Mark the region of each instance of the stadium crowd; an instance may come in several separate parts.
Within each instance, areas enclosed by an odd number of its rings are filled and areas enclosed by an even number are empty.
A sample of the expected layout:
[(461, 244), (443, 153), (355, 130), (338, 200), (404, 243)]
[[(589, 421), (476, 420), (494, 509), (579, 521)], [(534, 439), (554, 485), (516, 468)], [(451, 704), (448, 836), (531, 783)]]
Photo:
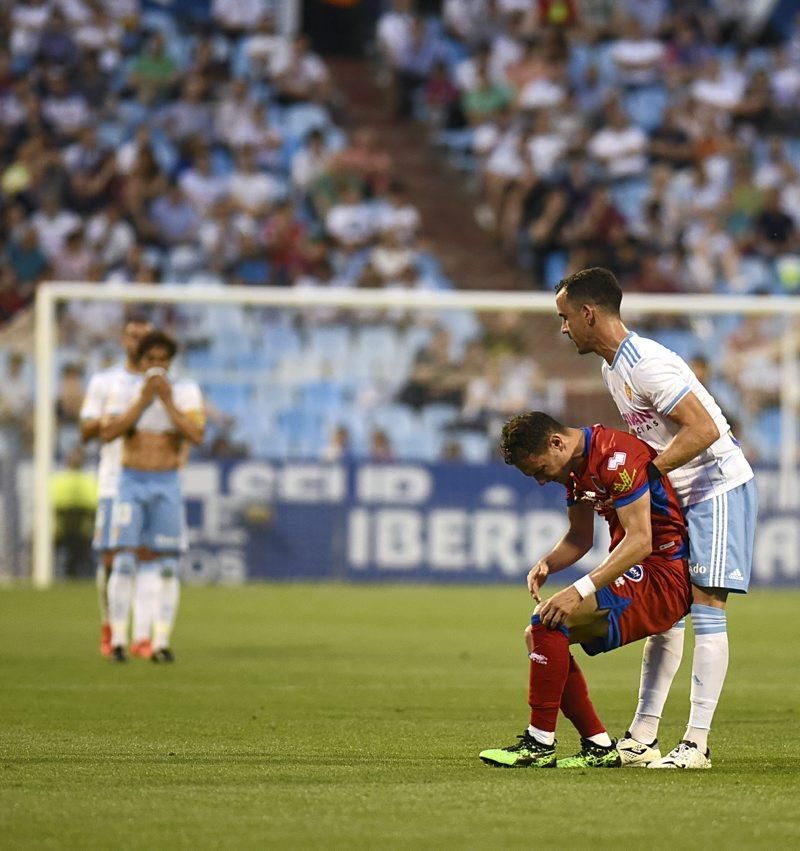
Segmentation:
[(776, 4), (741, 4), (718, 1), (625, 0), (615, 3), (562, 0), (445, 0), (440, 18), (415, 15), (413, 0), (394, 0), (376, 26), (381, 55), (393, 78), (397, 116), (422, 118), (481, 189), (476, 217), (530, 272), (536, 287), (547, 287), (567, 273), (593, 264), (613, 267), (626, 289), (647, 292), (794, 292), (800, 283), (800, 29), (791, 23), (791, 4), (783, 4), (772, 25), (758, 15), (775, 10)]
[[(28, 328), (35, 287), (45, 278), (115, 284), (245, 285), (449, 288), (420, 231), (420, 216), (391, 159), (368, 126), (348, 130), (345, 97), (304, 35), (289, 36), (277, 27), (281, 4), (268, 1), (187, 3), (180, 13), (150, 0), (27, 0), (0, 9), (0, 231), (0, 325)], [(488, 0), (446, 0), (441, 18), (419, 16), (409, 0), (395, 0), (378, 23), (377, 40), (395, 83), (397, 116), (426, 119), (439, 142), (480, 182), (478, 217), (544, 286), (577, 266), (607, 262), (628, 288), (650, 291), (790, 291), (798, 280), (798, 114), (800, 45), (796, 31), (775, 47), (753, 46), (719, 16), (680, 15), (663, 0), (622, 4)], [(313, 454), (482, 460), (491, 453), (498, 421), (540, 399), (556, 416), (567, 410), (563, 380), (543, 376), (518, 317), (432, 316), (415, 328), (406, 315), (375, 315), (360, 327), (320, 310), (308, 327), (283, 317), (231, 308), (215, 314), (186, 308), (159, 308), (153, 318), (186, 343), (184, 366), (202, 378), (212, 420), (207, 450), (217, 456)], [(77, 411), (88, 374), (113, 359), (124, 310), (118, 303), (68, 304), (60, 317), (59, 454), (66, 458), (77, 436)], [(29, 437), (32, 414), (32, 362), (21, 353), (5, 357), (0, 419)], [(777, 388), (765, 389), (752, 369), (721, 374), (712, 361), (709, 380), (745, 395), (744, 427), (774, 408)], [(761, 320), (738, 331), (742, 351), (773, 361), (771, 326)], [(668, 340), (688, 357), (686, 337)], [(722, 351), (729, 337), (705, 340)]]

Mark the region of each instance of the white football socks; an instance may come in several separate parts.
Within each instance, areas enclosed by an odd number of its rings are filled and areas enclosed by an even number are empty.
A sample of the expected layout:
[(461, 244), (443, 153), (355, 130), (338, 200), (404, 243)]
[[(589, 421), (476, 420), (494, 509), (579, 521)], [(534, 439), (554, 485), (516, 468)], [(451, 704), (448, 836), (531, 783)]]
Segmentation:
[(528, 729), (529, 735), (533, 737), (538, 742), (544, 745), (553, 745), (555, 741), (555, 731), (543, 731), (529, 724)]
[(589, 741), (603, 747), (610, 748), (612, 744), (612, 740), (607, 732), (599, 733), (589, 737), (588, 738)]
[(682, 618), (677, 624), (664, 633), (648, 637), (645, 643), (643, 654), (638, 704), (635, 716), (629, 728), (632, 738), (644, 744), (650, 744), (657, 738), (659, 724), (672, 682), (681, 662), (684, 644), (685, 624)]
[(158, 602), (154, 631), (153, 650), (158, 650), (170, 647), (171, 635), (177, 613), (180, 593), (180, 588), (178, 576), (178, 560), (173, 557), (166, 557), (161, 560), (160, 564)]
[(689, 722), (684, 738), (695, 743), (702, 753), (706, 753), (708, 735), (726, 676), (729, 657), (726, 614), (724, 609), (694, 603), (690, 608), (695, 636), (695, 646), (692, 672), (691, 703)]
[(133, 615), (133, 642), (141, 642), (152, 639), (153, 624), (156, 618), (161, 583), (160, 572), (160, 565), (158, 561), (142, 561), (139, 565), (136, 576)]
[(127, 645), (128, 623), (133, 593), (134, 579), (136, 568), (136, 556), (131, 552), (119, 552), (114, 556), (112, 572), (109, 578), (107, 588), (110, 620), (112, 633), (112, 643), (114, 647)]

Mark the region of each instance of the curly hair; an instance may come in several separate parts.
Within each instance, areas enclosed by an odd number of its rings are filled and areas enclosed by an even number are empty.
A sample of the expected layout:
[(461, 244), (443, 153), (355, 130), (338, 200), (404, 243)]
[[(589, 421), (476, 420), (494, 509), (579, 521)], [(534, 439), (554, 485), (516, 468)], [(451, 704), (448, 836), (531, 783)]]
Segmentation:
[(532, 454), (536, 455), (544, 451), (547, 445), (548, 438), (553, 434), (565, 432), (565, 426), (544, 412), (533, 411), (515, 416), (503, 425), (500, 447), (506, 464), (515, 465), (524, 457)]
[(162, 347), (167, 350), (169, 358), (172, 359), (177, 352), (178, 348), (177, 344), (172, 337), (160, 330), (153, 330), (147, 334), (140, 340), (137, 351), (137, 359), (139, 360), (151, 349), (157, 347)]

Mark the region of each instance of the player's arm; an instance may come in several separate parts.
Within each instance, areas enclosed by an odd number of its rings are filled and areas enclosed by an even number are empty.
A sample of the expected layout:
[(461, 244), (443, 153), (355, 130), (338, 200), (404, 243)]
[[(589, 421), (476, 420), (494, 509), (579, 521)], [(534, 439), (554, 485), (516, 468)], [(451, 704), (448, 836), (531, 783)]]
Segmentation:
[(170, 383), (162, 376), (157, 376), (153, 378), (155, 391), (161, 400), (170, 419), (180, 436), (192, 443), (198, 445), (203, 441), (205, 430), (205, 413), (202, 406), (202, 400), (198, 390), (192, 393), (185, 410), (181, 410), (175, 401)]
[(110, 442), (132, 430), (155, 396), (155, 388), (149, 379), (143, 385), (139, 395), (126, 410), (118, 414), (108, 414), (101, 419), (100, 428), (100, 437), (105, 442)]
[(549, 628), (555, 628), (564, 624), (569, 616), (588, 594), (600, 589), (612, 583), (630, 568), (644, 560), (652, 551), (651, 506), (649, 486), (645, 481), (643, 493), (634, 500), (616, 508), (618, 518), (626, 535), (601, 564), (580, 580), (588, 586), (585, 594), (574, 584), (566, 588), (544, 602), (537, 611), (542, 623)]
[(99, 376), (94, 376), (90, 381), (81, 406), (80, 415), (80, 437), (83, 443), (100, 437), (101, 418), (104, 401)]
[(625, 532), (623, 539), (619, 543), (597, 567), (588, 574), (596, 590), (611, 584), (629, 569), (642, 561), (652, 553), (651, 502), (649, 486), (645, 486), (642, 494), (632, 502), (616, 507), (617, 517)]
[(527, 578), (528, 588), (534, 599), (539, 600), (539, 590), (550, 574), (558, 572), (576, 563), (592, 548), (594, 535), (594, 510), (589, 503), (576, 503), (569, 506), (568, 511), (569, 526), (565, 533), (549, 553), (541, 558), (530, 570)]
[(654, 466), (660, 474), (665, 475), (691, 461), (711, 446), (720, 436), (719, 429), (709, 413), (693, 392), (689, 391), (683, 397), (666, 416), (681, 427), (661, 453), (651, 463), (651, 478)]
[(80, 437), (82, 442), (86, 442), (100, 437), (101, 425), (101, 418), (95, 418), (93, 419), (81, 419), (80, 424)]

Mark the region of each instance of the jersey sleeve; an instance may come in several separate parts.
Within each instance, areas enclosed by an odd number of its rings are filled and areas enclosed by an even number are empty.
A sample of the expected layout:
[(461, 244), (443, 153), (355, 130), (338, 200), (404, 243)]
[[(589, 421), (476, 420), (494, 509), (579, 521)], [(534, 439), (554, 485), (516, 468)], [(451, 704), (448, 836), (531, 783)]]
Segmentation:
[(102, 415), (105, 403), (105, 382), (101, 375), (94, 375), (90, 380), (80, 411), (80, 420), (92, 420), (99, 419)]
[(193, 414), (201, 424), (205, 424), (205, 408), (201, 390), (198, 384), (192, 380), (179, 384), (178, 391), (175, 395), (175, 402), (176, 406), (182, 413)]
[(633, 502), (640, 498), (649, 488), (649, 481), (647, 473), (647, 466), (652, 457), (652, 452), (644, 442), (633, 436), (622, 432), (615, 432), (614, 439), (608, 442), (598, 461), (597, 469), (600, 482), (611, 497), (614, 508), (618, 508)]
[(690, 391), (690, 387), (681, 373), (677, 364), (668, 360), (662, 360), (652, 357), (642, 359), (631, 373), (631, 382), (635, 393), (641, 397), (660, 414), (668, 415), (685, 395)]

